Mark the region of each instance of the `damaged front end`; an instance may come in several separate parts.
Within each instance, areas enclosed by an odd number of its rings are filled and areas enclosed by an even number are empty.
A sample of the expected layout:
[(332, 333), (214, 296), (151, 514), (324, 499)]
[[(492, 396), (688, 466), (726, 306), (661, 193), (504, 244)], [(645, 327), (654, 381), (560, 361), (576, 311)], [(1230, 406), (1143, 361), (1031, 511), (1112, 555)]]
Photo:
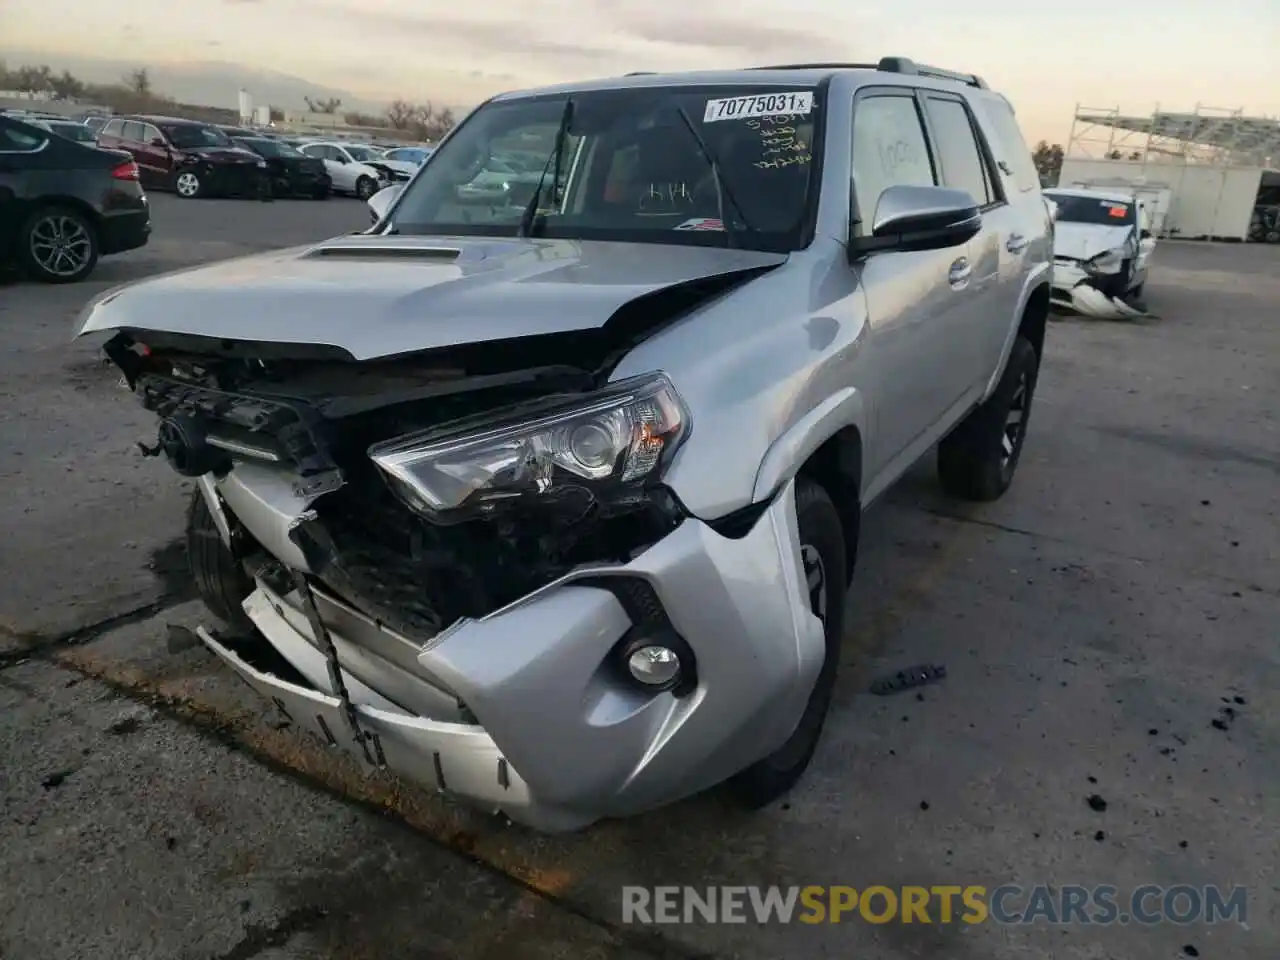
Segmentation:
[(1055, 258), (1050, 299), (1052, 304), (1085, 316), (1101, 319), (1133, 319), (1147, 316), (1146, 311), (1130, 304), (1127, 300), (1129, 293), (1127, 282), (1130, 272), (1130, 264), (1116, 259), (1114, 254), (1109, 252), (1089, 260), (1080, 260), (1058, 254)]
[[(795, 551), (795, 508), (789, 487), (754, 514), (751, 528), (724, 535), (687, 514), (661, 477), (693, 426), (675, 387), (660, 373), (609, 383), (607, 371), (638, 333), (612, 328), (443, 348), (410, 356), (355, 362), (340, 349), (123, 330), (105, 348), (143, 404), (161, 419), (157, 439), (142, 448), (197, 481), (219, 535), (254, 583), (243, 612), (292, 670), (277, 670), (247, 647), (202, 629), (204, 643), (299, 726), (372, 768), (385, 768), (543, 830), (575, 829), (604, 816), (635, 813), (713, 785), (791, 731), (823, 658), (821, 624), (809, 615)], [(728, 681), (708, 693), (700, 681), (709, 675)]]

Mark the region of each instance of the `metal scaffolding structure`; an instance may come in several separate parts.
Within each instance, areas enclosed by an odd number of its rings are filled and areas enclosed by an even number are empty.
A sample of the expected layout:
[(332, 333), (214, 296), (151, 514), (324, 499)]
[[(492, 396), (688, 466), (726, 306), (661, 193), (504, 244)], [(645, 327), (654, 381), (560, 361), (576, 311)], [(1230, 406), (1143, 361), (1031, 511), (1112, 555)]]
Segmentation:
[(1117, 108), (1093, 108), (1077, 105), (1065, 153), (1069, 157), (1161, 162), (1177, 162), (1226, 166), (1270, 167), (1280, 163), (1280, 119), (1246, 116), (1242, 110), (1215, 108), (1197, 104), (1192, 113), (1165, 112), (1158, 108), (1148, 116), (1126, 115)]

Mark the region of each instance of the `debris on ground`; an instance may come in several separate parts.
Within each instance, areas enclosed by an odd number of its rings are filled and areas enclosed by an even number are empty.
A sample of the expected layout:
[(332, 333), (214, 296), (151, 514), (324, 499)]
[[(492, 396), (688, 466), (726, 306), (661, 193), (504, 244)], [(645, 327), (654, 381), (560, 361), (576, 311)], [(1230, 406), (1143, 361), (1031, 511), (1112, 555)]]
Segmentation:
[(1108, 805), (1106, 800), (1096, 793), (1089, 796), (1086, 801), (1090, 808), (1097, 812), (1104, 812)]
[(945, 679), (947, 668), (943, 665), (920, 665), (896, 672), (894, 675), (879, 678), (873, 681), (870, 688), (872, 694), (880, 696), (890, 695)]

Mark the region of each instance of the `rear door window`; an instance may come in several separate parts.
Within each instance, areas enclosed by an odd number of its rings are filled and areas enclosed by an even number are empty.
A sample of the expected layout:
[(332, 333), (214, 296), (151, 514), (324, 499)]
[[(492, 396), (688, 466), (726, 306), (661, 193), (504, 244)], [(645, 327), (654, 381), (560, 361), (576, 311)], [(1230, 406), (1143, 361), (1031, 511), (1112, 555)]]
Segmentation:
[(1040, 178), (1011, 106), (1000, 98), (983, 99), (981, 110), (988, 127), (995, 135), (990, 140), (990, 146), (997, 164), (1006, 175), (1012, 178), (1021, 192), (1029, 191), (1040, 187)]
[(967, 191), (982, 208), (999, 199), (993, 193), (981, 149), (976, 140), (969, 113), (963, 101), (929, 95), (924, 102), (933, 134), (944, 186)]

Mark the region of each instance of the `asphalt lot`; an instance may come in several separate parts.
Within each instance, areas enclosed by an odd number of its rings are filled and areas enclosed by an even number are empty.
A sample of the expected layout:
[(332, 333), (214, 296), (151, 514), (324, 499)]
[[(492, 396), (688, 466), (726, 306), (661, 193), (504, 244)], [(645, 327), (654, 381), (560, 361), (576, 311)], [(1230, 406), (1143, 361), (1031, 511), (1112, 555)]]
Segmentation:
[[(185, 581), (180, 538), (185, 491), (166, 465), (135, 453), (153, 425), (87, 343), (69, 343), (77, 310), (98, 290), (151, 273), (363, 228), (367, 214), (357, 201), (194, 202), (155, 197), (155, 239), (146, 249), (103, 261), (92, 282), (73, 287), (0, 286), (0, 623), (0, 957), (282, 960), (376, 957), (855, 957), (866, 960), (1257, 958), (1280, 955), (1276, 825), (1280, 820), (1280, 651), (1280, 279), (1274, 247), (1164, 243), (1156, 252), (1147, 298), (1160, 319), (1131, 325), (1067, 320), (1052, 324), (1030, 435), (1014, 490), (995, 506), (958, 506), (941, 498), (924, 463), (867, 516), (838, 699), (810, 774), (784, 805), (749, 816), (708, 797), (569, 837), (538, 837), (384, 777), (367, 779), (317, 745), (298, 739), (203, 649), (169, 647), (201, 615)], [(620, 922), (622, 885), (984, 885), (1246, 885), (1249, 925), (882, 924), (625, 926)], [(888, 698), (866, 693), (871, 677), (923, 662), (947, 665), (944, 682)]]

